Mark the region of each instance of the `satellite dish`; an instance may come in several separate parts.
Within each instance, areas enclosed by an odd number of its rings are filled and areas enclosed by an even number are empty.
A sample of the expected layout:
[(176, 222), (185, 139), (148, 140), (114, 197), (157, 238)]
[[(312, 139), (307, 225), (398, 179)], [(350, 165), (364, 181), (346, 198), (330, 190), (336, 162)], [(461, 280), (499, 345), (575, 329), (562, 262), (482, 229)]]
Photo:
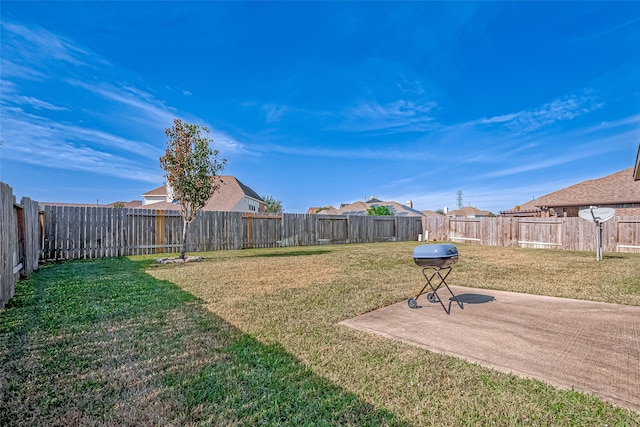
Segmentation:
[(579, 211), (579, 216), (584, 219), (590, 221), (594, 222), (599, 223), (606, 221), (612, 218), (615, 214), (615, 209), (611, 208), (599, 208), (595, 206), (591, 206), (590, 208), (584, 208)]
[(612, 208), (599, 208), (596, 206), (591, 206), (588, 208), (584, 208), (579, 211), (579, 216), (584, 219), (595, 223), (596, 227), (596, 260), (601, 260), (603, 256), (603, 236), (602, 223), (612, 218), (615, 214), (615, 210)]

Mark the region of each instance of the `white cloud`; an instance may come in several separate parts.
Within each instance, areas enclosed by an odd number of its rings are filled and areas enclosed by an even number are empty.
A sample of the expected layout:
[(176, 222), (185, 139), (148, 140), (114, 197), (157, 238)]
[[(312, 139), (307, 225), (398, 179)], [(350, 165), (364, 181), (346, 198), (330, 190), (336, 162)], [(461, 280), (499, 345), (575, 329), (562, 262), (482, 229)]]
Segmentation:
[(41, 110), (64, 111), (69, 109), (65, 107), (59, 107), (42, 100), (33, 97), (23, 96), (22, 95), (21, 100), (25, 103), (32, 106), (36, 109)]
[(508, 130), (519, 132), (531, 132), (552, 124), (556, 122), (570, 120), (595, 110), (601, 108), (604, 104), (595, 102), (593, 98), (587, 95), (581, 96), (574, 95), (549, 102), (536, 110), (528, 111), (523, 111), (485, 118), (468, 123), (474, 125), (492, 125), (496, 124), (505, 126)]
[(398, 100), (393, 102), (382, 105), (375, 102), (370, 103), (364, 102), (360, 103), (354, 107), (347, 110), (345, 114), (347, 119), (346, 130), (357, 131), (379, 130), (398, 131), (414, 130), (419, 127), (425, 128), (433, 123), (433, 118), (431, 114), (437, 107), (437, 103), (432, 101), (419, 103), (407, 100)]
[(290, 109), (285, 105), (280, 105), (266, 104), (261, 107), (262, 113), (266, 116), (265, 123), (270, 124), (280, 121), (281, 117)]
[(104, 60), (70, 40), (56, 35), (40, 27), (30, 27), (6, 21), (1, 23), (5, 39), (3, 43), (3, 55), (13, 61), (28, 61), (28, 68), (41, 68), (41, 71), (46, 72), (46, 68), (53, 63), (64, 63), (76, 66), (88, 66), (95, 63), (104, 64)]

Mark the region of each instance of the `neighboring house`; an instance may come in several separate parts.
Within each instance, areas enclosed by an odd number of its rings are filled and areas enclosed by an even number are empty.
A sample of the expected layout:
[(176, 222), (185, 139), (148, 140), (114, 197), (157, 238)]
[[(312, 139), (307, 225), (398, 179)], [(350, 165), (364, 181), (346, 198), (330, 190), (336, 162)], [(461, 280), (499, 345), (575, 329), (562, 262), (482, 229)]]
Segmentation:
[(474, 207), (468, 206), (460, 209), (453, 210), (448, 212), (447, 216), (452, 217), (461, 217), (472, 218), (489, 217), (494, 215), (489, 211), (480, 210)]
[(640, 180), (634, 180), (634, 167), (597, 179), (584, 181), (574, 185), (546, 195), (541, 197), (537, 200), (536, 205), (541, 211), (541, 216), (546, 217), (556, 216), (567, 217), (577, 217), (579, 210), (593, 206), (614, 208), (617, 216), (640, 216)]
[(423, 210), (425, 211), (421, 211), (424, 217), (442, 217), (446, 216), (442, 214), (431, 210)]
[(355, 215), (366, 216), (369, 208), (373, 206), (387, 206), (392, 214), (396, 216), (411, 217), (419, 217), (423, 216), (422, 212), (412, 208), (412, 202), (408, 201), (406, 205), (391, 201), (387, 202), (381, 201), (372, 196), (370, 199), (365, 202), (359, 201), (348, 204), (343, 204), (337, 209), (332, 207), (318, 208), (310, 208), (307, 213), (313, 213), (329, 215), (341, 215), (346, 216)]
[(500, 215), (506, 217), (541, 217), (542, 212), (540, 208), (536, 206), (538, 199), (533, 199), (521, 205), (519, 205), (510, 210), (504, 211), (500, 211)]
[[(255, 191), (232, 176), (211, 177), (216, 183), (220, 183), (220, 187), (211, 197), (203, 208), (204, 211), (224, 211), (257, 213), (264, 213), (265, 209), (265, 205), (264, 201)], [(178, 210), (179, 206), (172, 198), (170, 186), (164, 185), (143, 194), (142, 208), (153, 209)]]

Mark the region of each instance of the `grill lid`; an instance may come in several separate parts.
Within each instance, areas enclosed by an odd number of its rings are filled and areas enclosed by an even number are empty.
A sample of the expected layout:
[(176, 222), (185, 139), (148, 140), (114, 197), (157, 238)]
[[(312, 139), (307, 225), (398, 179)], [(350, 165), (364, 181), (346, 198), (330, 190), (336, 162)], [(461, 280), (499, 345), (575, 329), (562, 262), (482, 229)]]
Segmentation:
[(458, 250), (453, 244), (445, 243), (443, 244), (426, 244), (415, 247), (413, 251), (413, 258), (417, 259), (450, 258), (458, 256)]

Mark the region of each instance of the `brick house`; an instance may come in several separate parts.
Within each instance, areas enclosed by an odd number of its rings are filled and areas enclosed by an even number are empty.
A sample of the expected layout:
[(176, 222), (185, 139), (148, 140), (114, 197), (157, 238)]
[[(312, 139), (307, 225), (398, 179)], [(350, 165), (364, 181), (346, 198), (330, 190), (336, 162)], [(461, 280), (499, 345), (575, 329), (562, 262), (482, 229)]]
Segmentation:
[[(219, 190), (214, 193), (203, 208), (204, 211), (223, 211), (257, 213), (264, 213), (265, 209), (265, 204), (263, 199), (252, 189), (237, 179), (233, 176), (229, 176), (212, 177), (216, 182), (220, 182)], [(142, 194), (143, 200), (141, 208), (154, 209), (178, 210), (179, 206), (173, 202), (170, 188), (166, 185), (164, 185)]]
[(614, 208), (617, 216), (640, 216), (640, 180), (635, 180), (633, 174), (637, 175), (637, 164), (636, 170), (632, 167), (598, 179), (588, 180), (540, 197), (534, 205), (540, 209), (542, 217), (562, 216), (567, 217), (577, 217), (579, 210), (593, 206)]

